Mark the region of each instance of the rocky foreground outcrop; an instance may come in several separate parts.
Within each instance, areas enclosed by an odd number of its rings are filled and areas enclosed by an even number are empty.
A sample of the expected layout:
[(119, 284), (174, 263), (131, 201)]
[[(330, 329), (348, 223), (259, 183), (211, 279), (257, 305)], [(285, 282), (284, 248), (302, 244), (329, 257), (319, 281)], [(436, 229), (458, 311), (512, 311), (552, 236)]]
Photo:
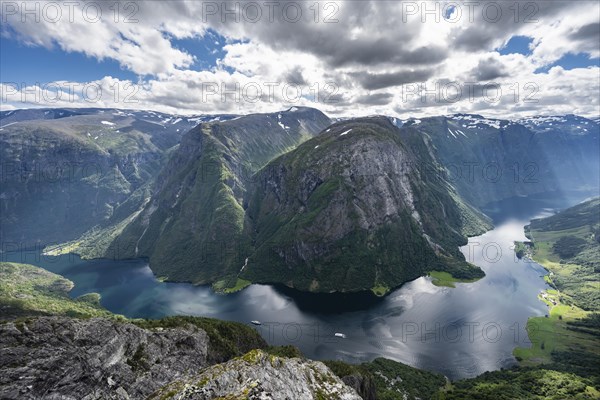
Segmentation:
[(355, 390), (347, 386), (322, 363), (300, 358), (286, 358), (273, 356), (261, 350), (255, 350), (224, 363), (213, 365), (214, 346), (208, 333), (193, 324), (170, 328), (142, 328), (132, 323), (110, 318), (75, 319), (66, 317), (39, 317), (24, 321), (8, 321), (0, 324), (0, 399), (57, 399), (66, 400), (171, 398), (178, 399), (348, 399), (361, 399)]
[(178, 328), (149, 330), (140, 328), (133, 324), (102, 318), (83, 320), (60, 317), (42, 317), (26, 322), (8, 322), (0, 325), (0, 398), (22, 399), (110, 399), (143, 398), (175, 379), (195, 373), (208, 364), (207, 358), (209, 342), (206, 332), (191, 325)]
[(216, 365), (205, 370), (193, 378), (177, 381), (167, 386), (150, 398), (155, 399), (205, 400), (212, 399), (243, 399), (280, 400), (297, 399), (360, 400), (361, 398), (354, 389), (347, 386), (322, 363), (310, 360), (298, 358), (283, 358), (271, 355), (261, 350), (254, 350), (241, 357), (237, 358), (223, 364)]

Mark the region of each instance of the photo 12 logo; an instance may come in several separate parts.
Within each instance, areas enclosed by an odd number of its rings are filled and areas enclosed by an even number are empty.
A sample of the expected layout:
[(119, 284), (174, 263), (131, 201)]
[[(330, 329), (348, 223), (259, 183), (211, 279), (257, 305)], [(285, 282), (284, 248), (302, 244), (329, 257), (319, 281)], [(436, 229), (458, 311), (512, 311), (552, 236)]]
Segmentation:
[(453, 1), (401, 1), (401, 6), (402, 22), (405, 23), (415, 20), (425, 23), (430, 22), (455, 24), (468, 22), (469, 23), (481, 22), (490, 23), (497, 23), (503, 20), (511, 21), (515, 23), (535, 23), (539, 22), (537, 16), (539, 12), (540, 8), (537, 2), (529, 1), (523, 2), (463, 1), (459, 2)]
[[(380, 336), (363, 332), (357, 333), (348, 332), (344, 328), (331, 324), (319, 322), (312, 323), (288, 321), (267, 321), (251, 321), (248, 324), (260, 332), (268, 341), (292, 345), (316, 343), (324, 343), (332, 345), (341, 344), (345, 340), (376, 342), (393, 347), (403, 344), (418, 343), (439, 343), (454, 344), (497, 343), (501, 341), (519, 346), (523, 345), (527, 346), (531, 344), (524, 325), (518, 322), (474, 321), (465, 321), (458, 323), (444, 323), (437, 321), (422, 322), (412, 321), (405, 321), (391, 328), (389, 334)], [(527, 329), (533, 331), (537, 330), (537, 325), (530, 323)]]
[[(288, 1), (198, 1), (192, 2), (195, 7), (195, 17), (203, 23), (276, 23), (280, 22), (289, 23), (297, 23), (301, 21), (323, 24), (339, 23), (340, 7), (339, 2), (329, 1), (300, 2)], [(98, 23), (102, 21), (127, 24), (138, 23), (141, 14), (140, 7), (153, 7), (152, 1), (143, 2), (131, 1), (104, 1), (1, 1), (1, 7), (2, 23), (38, 23), (43, 22), (56, 24), (63, 22), (73, 23), (77, 22)]]
[(29, 23), (33, 22), (38, 23), (42, 22), (56, 24), (63, 22), (73, 23), (77, 22), (98, 23), (104, 20), (116, 23), (126, 23), (130, 24), (140, 22), (137, 18), (140, 8), (140, 3), (131, 1), (124, 2), (68, 1), (56, 2), (58, 1), (1, 1), (0, 7), (1, 19), (3, 23)]
[(41, 105), (50, 105), (74, 103), (98, 103), (102, 102), (107, 103), (129, 103), (134, 104), (139, 102), (137, 96), (140, 91), (140, 86), (128, 81), (114, 81), (107, 85), (103, 85), (98, 82), (91, 82), (85, 83), (60, 81), (60, 82), (41, 83), (37, 82), (33, 84), (10, 82), (5, 82), (0, 84), (0, 98), (2, 103), (16, 102), (17, 103), (25, 103)]
[(523, 83), (517, 82), (500, 83), (494, 82), (481, 83), (477, 82), (465, 82), (438, 80), (440, 81), (402, 84), (400, 87), (400, 97), (402, 103), (419, 103), (452, 104), (464, 101), (471, 103), (478, 101), (482, 101), (488, 104), (498, 104), (504, 100), (513, 103), (539, 103), (538, 93), (540, 92), (540, 85), (534, 82), (527, 82)]

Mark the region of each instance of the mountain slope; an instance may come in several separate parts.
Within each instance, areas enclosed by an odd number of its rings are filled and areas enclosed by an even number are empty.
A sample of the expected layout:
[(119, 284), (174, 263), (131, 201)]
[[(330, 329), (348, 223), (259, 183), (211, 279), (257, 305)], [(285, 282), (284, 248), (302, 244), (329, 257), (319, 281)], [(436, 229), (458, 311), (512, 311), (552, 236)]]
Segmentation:
[(599, 276), (600, 268), (600, 198), (595, 198), (576, 205), (547, 218), (535, 219), (525, 228), (527, 237), (531, 239), (528, 251), (533, 258), (553, 273), (547, 280), (565, 296), (570, 296), (569, 300), (586, 311), (600, 311), (600, 280)]
[(0, 174), (0, 239), (11, 246), (32, 247), (73, 240), (85, 234), (90, 248), (82, 251), (93, 251), (97, 242), (106, 242), (118, 234), (131, 217), (139, 210), (150, 195), (150, 185), (163, 166), (168, 154), (179, 142), (183, 134), (201, 122), (233, 119), (232, 115), (177, 116), (148, 111), (88, 108), (75, 109), (59, 108), (0, 111), (0, 156), (2, 163)]
[(448, 177), (463, 198), (478, 207), (506, 198), (544, 192), (597, 188), (600, 180), (600, 125), (594, 121), (575, 116), (555, 117), (540, 117), (515, 121), (485, 118), (478, 115), (456, 114), (451, 116), (423, 118), (419, 120), (411, 119), (402, 125), (413, 127), (425, 135), (435, 156), (446, 169)]
[(119, 258), (146, 256), (150, 258), (151, 267), (156, 274), (172, 280), (191, 281), (197, 283), (212, 283), (226, 277), (234, 276), (243, 264), (242, 236), (244, 215), (243, 199), (254, 172), (269, 160), (293, 148), (317, 133), (329, 124), (329, 119), (317, 110), (305, 108), (293, 108), (285, 112), (269, 114), (254, 114), (227, 121), (202, 124), (185, 135), (178, 148), (171, 156), (168, 163), (157, 178), (152, 197), (143, 210), (106, 249), (106, 254), (118, 254)]
[(243, 278), (258, 282), (279, 282), (302, 290), (321, 291), (348, 291), (367, 290), (377, 287), (392, 288), (432, 270), (448, 270), (460, 277), (471, 278), (483, 275), (480, 270), (467, 264), (457, 246), (467, 243), (462, 231), (467, 219), (479, 220), (483, 230), (486, 224), (474, 211), (466, 220), (462, 215), (470, 209), (460, 207), (452, 187), (440, 176), (426, 176), (419, 167), (426, 165), (432, 169), (439, 168), (420, 138), (420, 134), (412, 129), (397, 129), (385, 116), (338, 122), (318, 136), (270, 163), (259, 172), (248, 202), (245, 228), (254, 250), (241, 274)]
[(161, 168), (164, 156), (170, 147), (178, 143), (184, 128), (194, 123), (161, 125), (137, 113), (128, 113), (118, 110), (81, 109), (83, 110), (52, 110), (20, 110), (2, 113), (0, 133), (0, 156), (2, 160), (0, 203), (0, 237), (4, 243), (13, 243), (28, 247), (38, 242), (42, 245), (74, 239), (95, 226), (109, 224), (131, 214), (142, 205), (147, 183), (151, 181)]

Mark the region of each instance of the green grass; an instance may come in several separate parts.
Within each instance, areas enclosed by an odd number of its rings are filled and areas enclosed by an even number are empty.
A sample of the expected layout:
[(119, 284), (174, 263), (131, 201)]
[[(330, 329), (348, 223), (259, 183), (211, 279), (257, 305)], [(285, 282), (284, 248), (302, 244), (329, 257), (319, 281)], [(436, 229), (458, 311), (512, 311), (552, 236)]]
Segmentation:
[(356, 365), (350, 364), (340, 361), (323, 361), (339, 378), (350, 377), (358, 377), (362, 382), (359, 394), (363, 396), (370, 395), (368, 388), (373, 388), (378, 400), (405, 400), (432, 399), (438, 391), (446, 385), (446, 380), (442, 375), (422, 370), (394, 361), (382, 358), (378, 358), (373, 361)]
[[(558, 351), (568, 351), (575, 347), (586, 352), (595, 354), (600, 357), (600, 348), (597, 341), (598, 339), (593, 336), (578, 332), (574, 332), (568, 329), (568, 323), (580, 320), (585, 315), (580, 314), (581, 310), (575, 310), (571, 311), (568, 306), (561, 307), (553, 307), (558, 310), (554, 312), (548, 317), (537, 317), (529, 319), (527, 325), (528, 336), (532, 346), (528, 348), (517, 347), (513, 353), (522, 366), (531, 366), (543, 364), (548, 364), (553, 362), (552, 353)], [(577, 319), (572, 315), (578, 315)]]
[(548, 218), (534, 220), (526, 228), (527, 235), (534, 245), (517, 244), (516, 251), (521, 250), (535, 261), (545, 267), (550, 272), (545, 278), (547, 283), (556, 289), (560, 290), (562, 296), (561, 301), (569, 305), (573, 304), (587, 311), (600, 311), (600, 244), (599, 240), (600, 232), (600, 199), (594, 199), (570, 208)]
[(237, 278), (233, 286), (229, 287), (227, 285), (230, 280), (226, 279), (221, 280), (213, 283), (212, 287), (216, 292), (225, 294), (229, 294), (237, 292), (242, 290), (252, 284), (252, 282), (241, 278)]
[(468, 283), (475, 282), (481, 278), (473, 278), (469, 279), (465, 278), (456, 278), (451, 274), (447, 272), (441, 271), (431, 271), (427, 274), (432, 278), (432, 282), (435, 286), (444, 287), (449, 287), (454, 288), (456, 283)]
[(390, 292), (390, 288), (387, 286), (380, 284), (378, 284), (371, 288), (371, 290), (375, 295), (380, 297), (384, 296), (388, 293)]
[(0, 266), (0, 306), (3, 318), (37, 315), (60, 315), (85, 318), (90, 317), (111, 317), (115, 316), (100, 305), (100, 295), (96, 293), (83, 295), (75, 299), (70, 298), (68, 294), (73, 287), (73, 283), (65, 278), (32, 265), (2, 262)]
[(487, 372), (475, 378), (454, 382), (451, 389), (439, 394), (437, 399), (454, 400), (477, 399), (494, 400), (588, 400), (600, 398), (600, 393), (590, 380), (584, 377), (568, 372), (542, 368), (517, 368), (501, 371)]
[[(592, 378), (596, 388), (586, 389), (585, 394), (578, 394), (572, 398), (600, 398), (600, 394), (597, 390), (600, 385), (600, 371), (593, 365), (600, 365), (600, 324), (597, 312), (600, 311), (600, 277), (597, 272), (598, 258), (592, 254), (598, 247), (595, 234), (599, 228), (590, 224), (594, 216), (590, 209), (600, 210), (597, 199), (590, 202), (581, 204), (546, 219), (534, 220), (526, 229), (528, 236), (534, 244), (517, 243), (515, 250), (520, 251), (546, 268), (550, 272), (543, 278), (553, 289), (546, 290), (537, 297), (548, 306), (548, 316), (530, 318), (526, 327), (531, 344), (529, 348), (517, 347), (513, 353), (522, 366), (558, 369), (577, 374), (576, 382), (581, 376)], [(560, 257), (559, 253), (563, 255), (568, 254), (569, 259)]]

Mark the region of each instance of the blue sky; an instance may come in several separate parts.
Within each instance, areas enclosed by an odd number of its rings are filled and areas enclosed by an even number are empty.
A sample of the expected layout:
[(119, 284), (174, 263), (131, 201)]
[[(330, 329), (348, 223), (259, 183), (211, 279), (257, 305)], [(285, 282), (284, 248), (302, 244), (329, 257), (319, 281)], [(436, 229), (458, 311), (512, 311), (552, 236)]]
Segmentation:
[(105, 59), (101, 61), (87, 56), (82, 53), (66, 52), (55, 46), (52, 50), (39, 46), (28, 46), (15, 40), (0, 36), (0, 69), (3, 83), (10, 82), (19, 83), (23, 82), (34, 83), (47, 83), (55, 81), (66, 80), (76, 82), (86, 82), (109, 76), (137, 81), (136, 75), (130, 71), (122, 69), (118, 61), (111, 59)]
[(506, 45), (497, 50), (502, 55), (515, 54), (513, 53), (521, 54), (527, 56), (531, 55), (532, 51), (529, 46), (533, 43), (533, 38), (518, 35), (510, 38)]
[[(6, 35), (0, 35), (0, 69), (2, 82), (20, 83), (22, 82), (43, 84), (56, 81), (66, 80), (74, 82), (88, 82), (108, 76), (136, 82), (140, 77), (133, 72), (121, 66), (119, 62), (113, 59), (106, 58), (101, 60), (91, 57), (79, 52), (68, 52), (55, 45), (50, 49), (42, 46), (35, 46), (27, 45)], [(217, 66), (217, 60), (223, 58), (226, 54), (223, 48), (227, 43), (227, 39), (213, 30), (208, 30), (204, 36), (199, 36), (183, 39), (171, 39), (172, 46), (194, 56), (196, 61), (188, 69), (199, 71), (212, 69)], [(229, 43), (239, 43), (242, 41), (236, 40)]]
[(540, 68), (535, 71), (537, 73), (544, 73), (551, 69), (552, 67), (559, 66), (566, 70), (571, 70), (577, 68), (600, 67), (600, 58), (592, 58), (588, 55), (584, 53), (579, 53), (575, 54), (571, 53), (567, 53), (558, 60), (546, 66)]
[[(62, 80), (68, 80), (76, 82), (85, 82), (109, 76), (125, 80), (137, 81), (139, 77), (131, 71), (121, 67), (118, 61), (111, 59), (98, 60), (78, 52), (66, 52), (56, 45), (51, 49), (40, 46), (29, 46), (4, 35), (0, 37), (0, 69), (2, 77), (2, 82), (33, 82), (46, 83)], [(171, 39), (172, 46), (195, 56), (195, 61), (189, 68), (197, 71), (213, 69), (217, 64), (217, 60), (222, 59), (226, 53), (223, 48), (227, 43), (227, 39), (213, 30), (209, 30), (202, 38), (198, 36), (184, 39)], [(591, 58), (585, 53), (572, 54), (568, 53), (556, 61), (535, 71), (538, 73), (544, 73), (554, 66), (560, 66), (566, 70), (596, 66), (600, 66), (600, 58)], [(512, 36), (505, 46), (497, 49), (500, 55), (519, 54), (529, 57), (532, 53), (530, 46), (534, 38), (523, 36)], [(237, 40), (230, 43), (241, 43)]]
[[(566, 70), (571, 70), (575, 68), (600, 67), (600, 58), (594, 58), (584, 53), (573, 53), (569, 52), (556, 61), (540, 68), (536, 69), (535, 73), (547, 73), (552, 67), (559, 66)], [(510, 38), (506, 45), (499, 49), (498, 52), (502, 55), (517, 54), (521, 54), (525, 56), (530, 56), (532, 53), (530, 46), (533, 43), (534, 39), (530, 37), (517, 35)]]
[[(564, 113), (598, 114), (598, 92), (600, 88), (600, 1), (540, 2), (534, 22), (515, 20), (513, 3), (502, 3), (504, 20), (490, 21), (478, 8), (473, 15), (458, 3), (445, 11), (446, 20), (431, 15), (431, 9), (415, 9), (407, 16), (401, 2), (372, 0), (339, 2), (335, 14), (336, 24), (315, 20), (313, 2), (298, 2), (307, 6), (300, 21), (292, 24), (280, 15), (251, 22), (224, 22), (218, 11), (207, 18), (199, 1), (156, 2), (139, 0), (135, 25), (115, 21), (108, 9), (104, 19), (92, 24), (76, 12), (75, 22), (63, 19), (57, 23), (22, 19), (18, 12), (2, 16), (3, 22), (0, 28), (0, 83), (46, 84), (61, 81), (107, 85), (135, 83), (140, 102), (136, 106), (165, 112), (194, 113), (271, 111), (297, 105), (318, 107), (332, 115), (409, 114), (413, 116), (468, 112), (502, 116), (512, 113)], [(450, 82), (487, 84), (492, 81), (507, 89), (497, 104), (480, 97), (471, 100), (466, 96), (455, 102), (438, 101), (439, 96), (414, 96), (406, 99), (403, 93), (414, 93), (415, 87), (427, 93)], [(227, 103), (220, 94), (207, 98), (204, 84), (218, 85), (219, 89), (233, 85), (255, 85), (262, 91), (257, 102), (236, 101)], [(296, 104), (281, 91), (266, 95), (274, 82), (283, 86), (291, 82), (305, 87)], [(18, 92), (10, 99), (2, 100), (2, 108), (34, 106)], [(533, 84), (536, 88), (536, 103), (526, 104), (513, 93), (524, 93)], [(323, 8), (319, 14), (324, 19), (332, 10)], [(102, 106), (109, 107), (112, 103), (104, 98)], [(44, 43), (33, 47), (25, 43)]]

